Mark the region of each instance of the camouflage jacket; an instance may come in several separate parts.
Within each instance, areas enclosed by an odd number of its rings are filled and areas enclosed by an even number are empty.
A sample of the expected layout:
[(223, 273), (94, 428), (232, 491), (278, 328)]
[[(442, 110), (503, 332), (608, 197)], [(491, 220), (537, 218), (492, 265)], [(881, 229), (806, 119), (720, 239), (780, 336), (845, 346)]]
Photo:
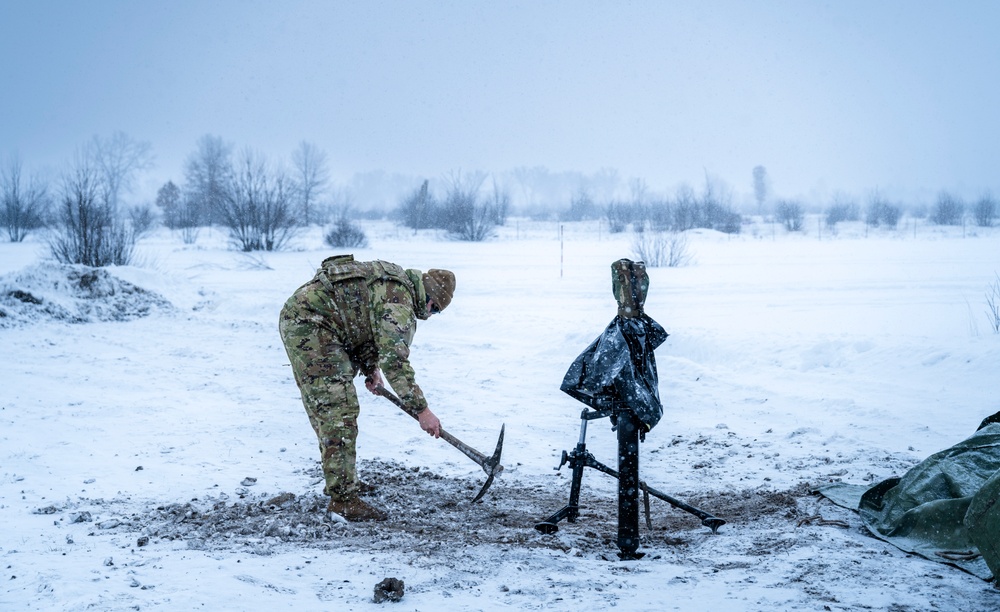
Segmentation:
[(355, 261), (350, 254), (326, 258), (312, 281), (300, 288), (299, 292), (307, 292), (310, 309), (319, 314), (335, 329), (356, 370), (368, 376), (380, 368), (386, 380), (412, 414), (422, 412), (427, 406), (426, 400), (415, 380), (415, 373), (409, 362), (409, 348), (415, 333), (418, 319), (426, 319), (426, 295), (419, 270), (406, 270), (393, 263), (378, 260), (367, 262)]

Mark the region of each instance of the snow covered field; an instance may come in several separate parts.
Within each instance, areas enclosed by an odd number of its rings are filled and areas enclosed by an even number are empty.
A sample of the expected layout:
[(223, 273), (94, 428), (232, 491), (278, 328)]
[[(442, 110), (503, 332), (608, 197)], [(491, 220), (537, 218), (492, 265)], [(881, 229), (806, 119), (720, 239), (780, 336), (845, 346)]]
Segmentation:
[[(646, 311), (672, 334), (657, 352), (664, 417), (641, 446), (641, 475), (650, 485), (700, 506), (729, 522), (714, 536), (694, 518), (653, 499), (651, 531), (641, 527), (643, 560), (624, 562), (617, 559), (615, 482), (591, 469), (584, 475), (581, 518), (546, 537), (532, 526), (567, 502), (569, 471), (553, 469), (577, 441), (582, 405), (558, 391), (565, 369), (615, 315), (609, 265), (620, 257), (633, 257), (630, 234), (610, 235), (596, 223), (559, 224), (512, 220), (493, 241), (471, 245), (372, 221), (365, 225), (371, 247), (353, 252), (360, 259), (384, 258), (407, 267), (452, 269), (459, 279), (455, 300), (445, 313), (420, 324), (412, 355), (419, 382), (446, 429), (482, 451), (490, 452), (505, 422), (504, 472), (480, 504), (468, 505), (485, 475), (445, 442), (431, 439), (389, 402), (361, 392), (360, 475), (379, 488), (369, 499), (393, 516), (387, 524), (346, 524), (322, 518), (317, 449), (276, 330), (278, 308), (328, 254), (318, 231), (300, 236), (288, 252), (247, 255), (227, 250), (222, 233), (204, 231), (194, 246), (163, 230), (139, 244), (139, 266), (109, 269), (115, 278), (158, 295), (169, 305), (137, 292), (149, 316), (122, 321), (68, 322), (51, 317), (0, 325), (0, 609), (84, 610), (371, 610), (374, 585), (390, 576), (406, 584), (399, 610), (569, 609), (617, 607), (626, 610), (1000, 610), (1000, 589), (960, 570), (905, 553), (867, 534), (856, 515), (808, 492), (831, 480), (865, 485), (903, 472), (918, 461), (969, 436), (984, 417), (1000, 410), (1000, 337), (988, 326), (985, 295), (1000, 266), (1000, 230), (903, 226), (890, 232), (843, 226), (837, 235), (787, 234), (763, 226), (734, 237), (703, 231), (688, 235), (693, 264), (683, 268), (653, 268)], [(0, 243), (0, 291), (28, 290), (69, 311), (79, 302), (53, 284), (44, 241), (37, 236), (22, 244)], [(587, 445), (599, 460), (614, 465), (615, 439), (606, 421), (591, 422)]]

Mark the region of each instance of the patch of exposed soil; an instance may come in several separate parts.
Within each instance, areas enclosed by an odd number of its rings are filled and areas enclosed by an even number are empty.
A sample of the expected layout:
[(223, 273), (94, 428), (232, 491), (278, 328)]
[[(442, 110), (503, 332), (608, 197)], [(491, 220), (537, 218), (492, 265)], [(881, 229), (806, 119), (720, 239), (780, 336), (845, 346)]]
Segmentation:
[[(221, 555), (244, 554), (263, 556), (333, 550), (373, 558), (406, 559), (436, 573), (436, 581), (414, 584), (413, 591), (480, 588), (506, 569), (514, 573), (496, 588), (518, 608), (538, 608), (567, 597), (582, 605), (615, 606), (620, 588), (627, 588), (632, 574), (666, 571), (675, 583), (710, 581), (723, 589), (754, 584), (794, 608), (839, 610), (872, 609), (864, 595), (837, 585), (906, 580), (918, 586), (921, 605), (901, 604), (893, 610), (951, 609), (958, 582), (950, 581), (937, 563), (921, 563), (866, 533), (856, 514), (810, 493), (806, 484), (785, 490), (760, 488), (697, 493), (670, 491), (678, 498), (728, 521), (715, 535), (694, 516), (652, 498), (649, 529), (641, 520), (639, 551), (646, 555), (640, 563), (617, 558), (617, 501), (606, 483), (584, 479), (579, 520), (574, 523), (560, 522), (558, 532), (546, 536), (533, 527), (568, 502), (569, 479), (502, 475), (479, 504), (470, 502), (483, 482), (480, 478), (454, 478), (394, 462), (361, 461), (358, 471), (375, 490), (364, 498), (389, 513), (389, 521), (353, 524), (325, 513), (327, 498), (317, 493), (251, 493), (249, 487), (172, 504), (128, 498), (86, 499), (36, 509), (65, 528), (67, 544), (87, 536), (102, 537), (123, 548), (188, 548)], [(999, 595), (990, 586), (973, 594), (969, 609), (994, 609)], [(515, 577), (519, 570), (558, 574), (561, 591), (554, 597), (548, 578), (539, 583)], [(341, 591), (318, 592), (321, 601), (341, 601)], [(262, 582), (267, 589), (286, 588)], [(305, 474), (318, 477), (318, 467)], [(251, 575), (235, 578), (256, 581)]]
[[(483, 481), (442, 476), (430, 470), (381, 461), (362, 461), (358, 469), (374, 490), (364, 498), (390, 515), (386, 522), (350, 523), (325, 512), (328, 498), (317, 493), (298, 495), (291, 492), (208, 496), (182, 502), (153, 505), (138, 511), (121, 507), (135, 504), (113, 500), (81, 500), (65, 507), (48, 507), (37, 512), (66, 514), (69, 522), (93, 522), (98, 529), (134, 533), (144, 544), (158, 540), (183, 540), (192, 548), (211, 550), (240, 549), (263, 555), (280, 543), (294, 543), (306, 546), (429, 554), (456, 546), (496, 545), (551, 548), (566, 551), (570, 546), (581, 554), (603, 555), (617, 552), (617, 499), (587, 491), (585, 480), (579, 519), (575, 523), (559, 522), (560, 537), (543, 535), (533, 526), (568, 503), (569, 480), (560, 480), (557, 487), (542, 481), (500, 477), (479, 504), (470, 503)], [(810, 498), (806, 485), (789, 492), (763, 489), (676, 496), (727, 521), (722, 530), (779, 522), (790, 525), (807, 514), (799, 508), (801, 502)], [(710, 533), (696, 517), (653, 497), (650, 512), (651, 530), (641, 521), (640, 534), (644, 543), (683, 548), (695, 533)]]

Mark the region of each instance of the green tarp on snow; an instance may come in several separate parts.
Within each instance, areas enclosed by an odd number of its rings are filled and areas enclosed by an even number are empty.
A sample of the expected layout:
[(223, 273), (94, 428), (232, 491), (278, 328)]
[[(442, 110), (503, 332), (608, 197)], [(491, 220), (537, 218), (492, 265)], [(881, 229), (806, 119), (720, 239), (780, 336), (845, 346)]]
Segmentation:
[(996, 422), (999, 413), (983, 422), (974, 435), (950, 448), (930, 456), (900, 478), (891, 478), (868, 488), (838, 483), (818, 488), (818, 492), (838, 504), (858, 511), (863, 522), (871, 533), (903, 550), (937, 561), (952, 564), (986, 580), (1000, 574), (1000, 431), (1000, 423)]

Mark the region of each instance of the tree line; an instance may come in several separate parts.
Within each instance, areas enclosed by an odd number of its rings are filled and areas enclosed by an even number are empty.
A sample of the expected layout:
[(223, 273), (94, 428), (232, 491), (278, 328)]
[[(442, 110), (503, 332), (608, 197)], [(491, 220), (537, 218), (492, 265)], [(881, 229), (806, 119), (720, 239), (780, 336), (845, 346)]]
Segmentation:
[(151, 145), (118, 132), (107, 138), (95, 137), (78, 150), (72, 163), (53, 186), (38, 176), (27, 174), (20, 159), (12, 155), (0, 169), (0, 220), (11, 241), (20, 242), (32, 231), (48, 228), (47, 238), (52, 255), (62, 263), (82, 263), (93, 266), (130, 263), (136, 240), (151, 228), (154, 222), (154, 215), (148, 206), (128, 206), (124, 199), (134, 188), (138, 174), (152, 166)]
[[(233, 248), (243, 251), (269, 251), (283, 249), (299, 229), (312, 225), (329, 226), (323, 238), (331, 247), (366, 247), (367, 238), (355, 219), (360, 215), (347, 192), (333, 189), (325, 152), (305, 140), (292, 152), (289, 165), (274, 161), (250, 148), (238, 149), (218, 136), (203, 135), (185, 161), (181, 182), (168, 181), (158, 189), (154, 204), (129, 202), (139, 175), (154, 164), (151, 145), (117, 131), (109, 137), (95, 137), (79, 149), (66, 171), (53, 183), (26, 172), (19, 158), (10, 156), (0, 168), (0, 222), (12, 242), (22, 241), (30, 232), (44, 229), (52, 255), (60, 262), (98, 266), (130, 263), (136, 242), (159, 222), (190, 243), (196, 242), (201, 227), (220, 226), (227, 230)], [(700, 192), (683, 184), (671, 198), (652, 194), (642, 179), (632, 179), (624, 196), (616, 173), (606, 169), (587, 179), (581, 175), (554, 176), (543, 168), (520, 168), (512, 175), (530, 202), (561, 181), (578, 180), (579, 189), (555, 215), (565, 221), (604, 219), (611, 233), (626, 231), (680, 232), (702, 227), (729, 233), (739, 233), (747, 218), (733, 205), (732, 188), (707, 174)], [(474, 242), (490, 238), (512, 211), (512, 196), (505, 184), (485, 172), (452, 173), (437, 181), (438, 193), (425, 178), (388, 213), (389, 217), (411, 230), (440, 230), (450, 237)], [(839, 194), (823, 209), (827, 226), (863, 219), (869, 226), (897, 227), (903, 208), (874, 191), (863, 205), (854, 198)], [(940, 192), (930, 211), (909, 211), (942, 225), (958, 225), (970, 218), (979, 226), (989, 227), (997, 220), (997, 201), (988, 193), (970, 204), (947, 192)], [(751, 174), (758, 213), (794, 232), (803, 229), (805, 206), (795, 199), (771, 199), (767, 169), (757, 165)], [(554, 214), (537, 203), (533, 204), (542, 215)]]
[[(0, 220), (11, 241), (20, 242), (31, 232), (45, 229), (52, 255), (60, 262), (94, 266), (125, 265), (131, 261), (136, 242), (158, 222), (179, 233), (185, 243), (195, 243), (201, 228), (217, 225), (227, 229), (232, 247), (241, 251), (282, 250), (299, 229), (313, 225), (331, 225), (323, 239), (334, 247), (361, 247), (368, 240), (355, 221), (350, 195), (332, 190), (325, 152), (305, 141), (291, 154), (291, 165), (277, 163), (250, 148), (239, 150), (218, 136), (204, 135), (185, 159), (182, 182), (168, 181), (157, 190), (154, 209), (149, 203), (127, 204), (139, 174), (153, 166), (151, 145), (118, 132), (109, 137), (95, 137), (79, 149), (73, 161), (54, 184), (25, 172), (21, 159), (11, 156), (0, 170)], [(455, 173), (449, 177), (446, 193), (438, 199), (429, 189), (426, 179), (411, 197), (403, 198), (392, 216), (412, 229), (439, 228), (462, 240), (483, 240), (491, 236), (496, 227), (505, 223), (510, 207), (510, 194), (494, 181), (491, 191), (484, 187), (488, 175)]]

